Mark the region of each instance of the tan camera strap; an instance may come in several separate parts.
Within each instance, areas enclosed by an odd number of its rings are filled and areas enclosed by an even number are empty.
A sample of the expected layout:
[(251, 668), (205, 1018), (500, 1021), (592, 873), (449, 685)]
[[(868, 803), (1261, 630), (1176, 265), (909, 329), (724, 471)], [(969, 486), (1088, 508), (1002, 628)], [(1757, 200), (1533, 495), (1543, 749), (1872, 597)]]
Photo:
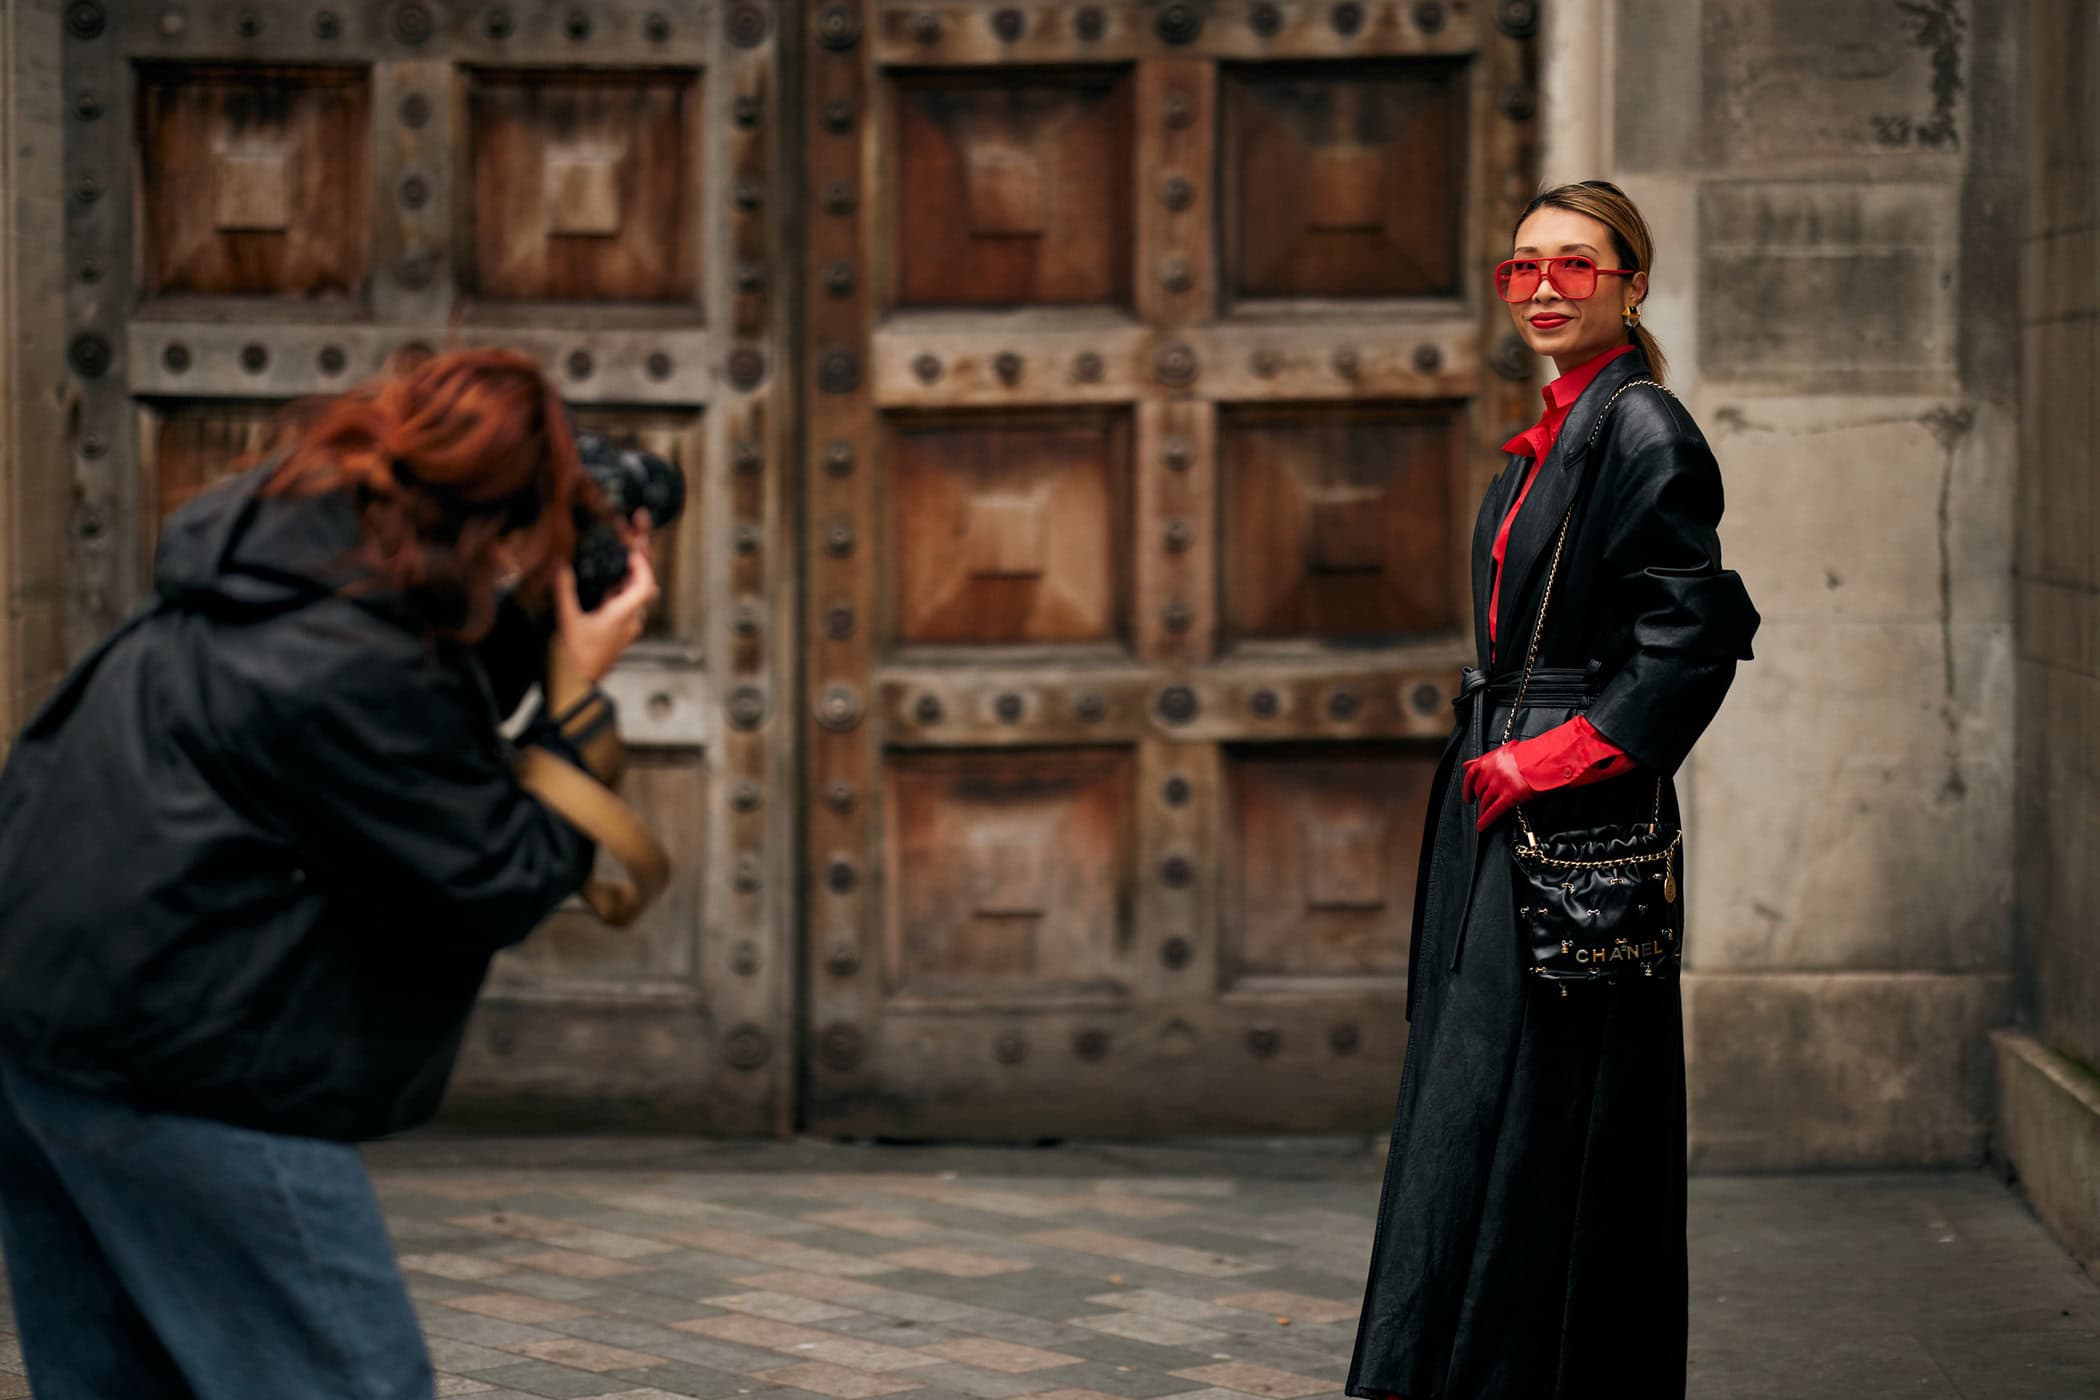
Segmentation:
[(662, 893), (669, 883), (670, 859), (664, 847), (632, 807), (595, 778), (544, 749), (529, 746), (521, 751), (517, 771), (522, 786), (594, 841), (623, 867), (624, 875), (608, 879), (593, 874), (581, 890), (582, 897), (600, 919), (611, 926), (628, 926)]
[(566, 739), (575, 746), (588, 769), (580, 768), (544, 749), (528, 746), (521, 751), (517, 771), (521, 785), (594, 841), (623, 868), (624, 876), (609, 879), (592, 875), (580, 894), (602, 922), (615, 926), (630, 925), (667, 887), (671, 868), (668, 853), (635, 810), (614, 792), (624, 767), (624, 749), (614, 719), (612, 702), (576, 670), (558, 641), (551, 647), (543, 701)]

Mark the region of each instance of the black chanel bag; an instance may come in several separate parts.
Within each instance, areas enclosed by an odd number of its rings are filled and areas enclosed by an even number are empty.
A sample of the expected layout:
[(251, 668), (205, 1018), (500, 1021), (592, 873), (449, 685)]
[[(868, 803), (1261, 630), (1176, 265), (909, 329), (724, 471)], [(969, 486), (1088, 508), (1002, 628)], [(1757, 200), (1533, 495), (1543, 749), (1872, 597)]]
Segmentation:
[[(1663, 781), (1659, 777), (1650, 821), (1539, 835), (1519, 807), (1515, 810), (1521, 836), (1512, 843), (1518, 917), (1529, 951), (1529, 974), (1569, 995), (1570, 984), (1673, 977), (1681, 965), (1682, 902), (1677, 872), (1682, 848), (1682, 828), (1661, 820)], [(1501, 740), (1508, 744), (1535, 666), (1546, 615), (1573, 511), (1573, 503), (1561, 524), (1522, 679)], [(1617, 392), (1645, 384), (1660, 388), (1651, 380), (1635, 380)], [(1618, 395), (1599, 414), (1598, 430)]]

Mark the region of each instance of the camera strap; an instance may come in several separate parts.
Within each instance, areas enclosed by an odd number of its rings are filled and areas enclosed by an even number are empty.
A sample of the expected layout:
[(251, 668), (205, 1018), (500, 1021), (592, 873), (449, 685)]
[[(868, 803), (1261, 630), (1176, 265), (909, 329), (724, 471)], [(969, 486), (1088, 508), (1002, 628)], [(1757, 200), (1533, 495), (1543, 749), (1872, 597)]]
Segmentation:
[(631, 924), (668, 886), (670, 871), (669, 854), (633, 807), (587, 773), (545, 749), (529, 745), (520, 751), (517, 774), (522, 787), (593, 840), (621, 866), (625, 874), (611, 879), (593, 875), (580, 891), (585, 901), (601, 920), (616, 927)]
[(576, 669), (564, 647), (550, 642), (542, 699), (550, 721), (585, 764), (580, 768), (545, 748), (528, 745), (520, 753), (518, 776), (521, 785), (594, 841), (624, 869), (624, 877), (609, 879), (594, 875), (584, 885), (581, 896), (603, 922), (617, 927), (631, 924), (668, 886), (670, 856), (637, 811), (614, 792), (624, 768), (624, 751), (611, 700)]

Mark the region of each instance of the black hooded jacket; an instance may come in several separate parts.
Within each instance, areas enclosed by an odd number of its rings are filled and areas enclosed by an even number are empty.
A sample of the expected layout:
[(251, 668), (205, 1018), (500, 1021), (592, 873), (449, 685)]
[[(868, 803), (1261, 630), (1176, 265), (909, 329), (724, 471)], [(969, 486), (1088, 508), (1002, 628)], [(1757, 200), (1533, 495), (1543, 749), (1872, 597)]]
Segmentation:
[[(259, 472), (194, 501), (168, 521), (156, 563), (153, 602), (75, 670), (21, 735), (0, 778), (0, 1056), (102, 1097), (279, 1132), (352, 1141), (411, 1127), (434, 1112), (492, 954), (524, 937), (587, 876), (592, 844), (516, 784), (488, 669), (472, 650), (441, 642), (401, 599), (359, 585), (357, 514), (347, 497), (294, 500), (263, 497)], [(523, 739), (568, 754), (550, 728), (535, 726)]]

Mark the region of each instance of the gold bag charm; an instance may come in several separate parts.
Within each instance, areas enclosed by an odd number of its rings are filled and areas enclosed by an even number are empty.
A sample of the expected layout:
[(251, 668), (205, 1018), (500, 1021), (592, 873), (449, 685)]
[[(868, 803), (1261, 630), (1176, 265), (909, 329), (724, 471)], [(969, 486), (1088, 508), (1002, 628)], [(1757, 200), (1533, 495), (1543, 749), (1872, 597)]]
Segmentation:
[(1666, 903), (1675, 903), (1678, 898), (1678, 885), (1674, 872), (1674, 856), (1675, 846), (1671, 845), (1665, 852), (1666, 869), (1663, 892)]

